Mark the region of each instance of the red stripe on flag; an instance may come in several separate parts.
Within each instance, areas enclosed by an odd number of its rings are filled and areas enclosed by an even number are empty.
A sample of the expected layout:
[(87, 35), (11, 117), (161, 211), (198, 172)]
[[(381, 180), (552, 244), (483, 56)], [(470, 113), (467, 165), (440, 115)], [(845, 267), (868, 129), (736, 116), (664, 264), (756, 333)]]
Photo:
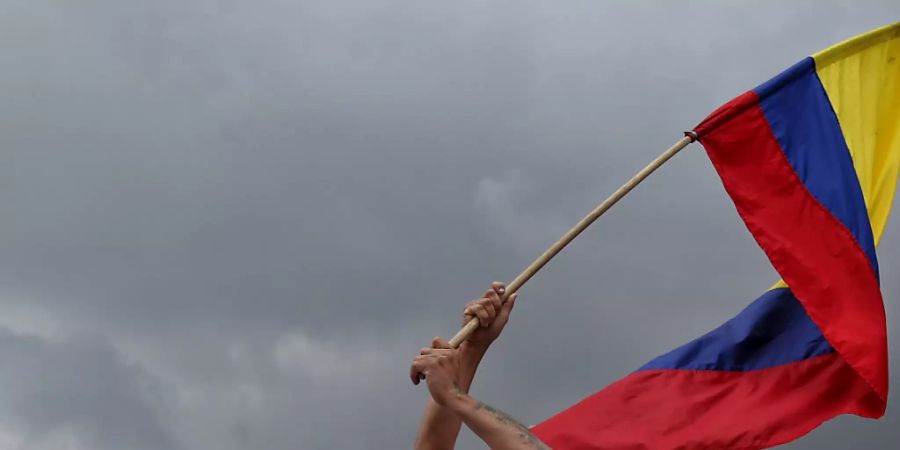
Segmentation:
[(635, 372), (533, 428), (535, 435), (552, 448), (571, 450), (706, 449), (712, 448), (755, 449), (779, 445), (801, 437), (822, 423), (840, 414), (850, 413), (870, 417), (878, 416), (883, 403), (853, 369), (835, 352), (815, 358), (768, 369), (746, 372), (677, 370), (649, 370)]
[(886, 325), (883, 302), (877, 278), (864, 252), (847, 228), (824, 207), (808, 190), (795, 172), (768, 125), (755, 93), (751, 91), (735, 99), (722, 109), (729, 113), (716, 116), (714, 122), (701, 124), (698, 128), (700, 138), (736, 207), (751, 233), (832, 346), (869, 384), (885, 403), (887, 398), (888, 383)]

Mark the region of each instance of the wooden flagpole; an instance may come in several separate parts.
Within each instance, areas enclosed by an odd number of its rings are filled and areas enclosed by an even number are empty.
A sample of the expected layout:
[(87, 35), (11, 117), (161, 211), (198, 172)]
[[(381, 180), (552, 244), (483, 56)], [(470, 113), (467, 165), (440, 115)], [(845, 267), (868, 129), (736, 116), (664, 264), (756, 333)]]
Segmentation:
[[(569, 243), (648, 176), (682, 149), (695, 140), (697, 135), (693, 132), (686, 132), (685, 136), (665, 151), (623, 185), (574, 226), (539, 257), (527, 267), (511, 282), (507, 285), (501, 300), (505, 302), (508, 296), (512, 295)], [(472, 318), (449, 342), (451, 347), (456, 348), (472, 334), (479, 326), (478, 318)]]

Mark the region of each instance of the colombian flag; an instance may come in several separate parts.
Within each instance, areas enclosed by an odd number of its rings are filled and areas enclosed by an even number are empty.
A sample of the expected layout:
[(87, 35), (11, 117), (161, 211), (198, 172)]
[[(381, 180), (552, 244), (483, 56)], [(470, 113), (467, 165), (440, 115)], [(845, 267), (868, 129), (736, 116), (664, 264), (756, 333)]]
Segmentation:
[(883, 416), (888, 396), (888, 362), (885, 313), (879, 283), (879, 269), (875, 251), (892, 206), (900, 164), (900, 22), (858, 36), (806, 58), (768, 81), (718, 108), (690, 133), (702, 143), (743, 221), (783, 279), (725, 324), (698, 339), (652, 361), (630, 375), (535, 427), (535, 434), (556, 449), (754, 449), (770, 447), (797, 439), (838, 414), (853, 414), (874, 419)]

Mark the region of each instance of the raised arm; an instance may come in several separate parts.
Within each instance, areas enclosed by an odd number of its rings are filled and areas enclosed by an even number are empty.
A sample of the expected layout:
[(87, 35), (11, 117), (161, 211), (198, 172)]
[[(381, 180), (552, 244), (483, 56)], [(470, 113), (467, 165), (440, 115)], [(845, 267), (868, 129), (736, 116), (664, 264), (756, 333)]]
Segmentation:
[[(493, 450), (545, 450), (550, 449), (530, 432), (528, 428), (507, 414), (481, 402), (463, 391), (459, 383), (460, 363), (460, 351), (443, 348), (428, 349), (415, 359), (410, 372), (416, 382), (419, 372), (424, 374), (432, 397), (436, 404), (458, 417)], [(440, 344), (445, 342), (439, 339)]]
[[(460, 346), (458, 353), (458, 366), (457, 382), (461, 392), (468, 392), (478, 366), (490, 345), (500, 334), (508, 321), (510, 313), (515, 303), (516, 296), (514, 293), (504, 304), (499, 300), (505, 290), (505, 285), (500, 282), (494, 282), (481, 298), (468, 302), (463, 313), (463, 325), (475, 316), (479, 318), (481, 326), (471, 337)], [(429, 398), (415, 442), (415, 450), (450, 450), (454, 447), (462, 422), (458, 415), (437, 404), (433, 398)], [(447, 347), (446, 342), (436, 338), (432, 343), (433, 348)], [(418, 384), (418, 374), (411, 374), (415, 377), (414, 383)], [(422, 349), (423, 354), (431, 349)]]

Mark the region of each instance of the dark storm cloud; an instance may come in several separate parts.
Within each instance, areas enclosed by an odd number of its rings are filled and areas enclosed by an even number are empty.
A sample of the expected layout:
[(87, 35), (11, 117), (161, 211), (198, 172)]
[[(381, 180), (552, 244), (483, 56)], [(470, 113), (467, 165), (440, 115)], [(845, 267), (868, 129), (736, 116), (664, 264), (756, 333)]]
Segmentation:
[[(509, 279), (594, 205), (712, 109), (819, 48), (900, 17), (894, 2), (703, 3), (645, 2), (462, 2), (196, 1), (43, 3), (8, 1), (0, 18), (0, 93), (0, 209), (0, 327), (0, 349), (32, 363), (4, 371), (0, 381), (14, 393), (0, 404), (0, 442), (13, 447), (244, 449), (400, 448), (409, 444), (426, 394), (405, 381), (407, 359), (433, 335), (453, 333), (460, 305), (493, 279)], [(475, 392), (529, 422), (536, 422), (734, 315), (776, 277), (735, 213), (698, 146), (678, 155), (526, 286), (512, 324), (480, 372)], [(841, 417), (790, 448), (884, 448), (897, 441), (898, 416), (891, 414), (880, 422)], [(900, 267), (900, 237), (890, 226), (880, 253), (891, 330), (897, 328), (899, 286), (889, 267)], [(461, 447), (479, 448), (469, 436)]]

